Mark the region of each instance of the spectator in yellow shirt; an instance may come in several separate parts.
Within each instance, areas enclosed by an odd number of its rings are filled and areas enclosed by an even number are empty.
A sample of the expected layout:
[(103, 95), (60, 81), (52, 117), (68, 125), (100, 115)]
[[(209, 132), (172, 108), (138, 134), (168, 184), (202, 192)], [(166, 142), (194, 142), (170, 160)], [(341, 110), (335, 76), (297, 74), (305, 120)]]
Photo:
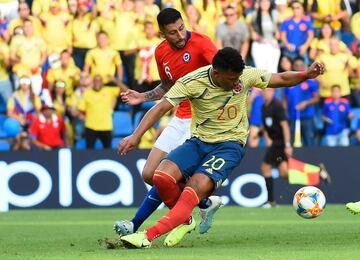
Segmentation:
[(154, 23), (156, 22), (156, 18), (160, 10), (159, 6), (154, 3), (154, 0), (144, 0), (144, 5), (145, 17), (145, 21), (150, 21)]
[(79, 111), (83, 112), (85, 116), (85, 131), (86, 147), (90, 149), (94, 148), (95, 141), (98, 137), (102, 143), (104, 148), (110, 148), (111, 144), (113, 127), (112, 116), (117, 97), (120, 95), (121, 90), (124, 87), (122, 83), (119, 83), (119, 87), (107, 87), (103, 86), (102, 78), (100, 75), (96, 75), (93, 80), (93, 87), (85, 91), (81, 100), (78, 106)]
[(340, 32), (341, 26), (341, 19), (348, 17), (348, 15), (344, 1), (345, 0), (314, 0), (311, 11), (311, 15), (314, 20), (314, 32), (316, 38), (320, 33), (320, 29), (324, 23), (330, 23), (331, 26), (337, 33)]
[(50, 9), (53, 2), (57, 2), (59, 5), (62, 11), (67, 12), (68, 7), (67, 0), (34, 0), (32, 4), (32, 13), (33, 15), (38, 17), (39, 16), (43, 13), (45, 13), (49, 12)]
[(47, 44), (48, 53), (59, 53), (66, 48), (71, 54), (72, 49), (71, 28), (71, 23), (72, 17), (68, 13), (61, 10), (60, 2), (56, 1), (50, 2), (50, 10), (46, 13), (42, 13), (39, 17), (43, 27), (42, 32), (43, 38)]
[(136, 86), (135, 75), (134, 77), (136, 54), (137, 42), (136, 40), (140, 33), (136, 28), (136, 15), (134, 11), (134, 2), (130, 0), (124, 0), (116, 6), (109, 6), (110, 9), (105, 12), (105, 8), (103, 11), (100, 20), (102, 30), (106, 31), (110, 38), (110, 46), (117, 51), (120, 52), (121, 59), (124, 66), (124, 72), (130, 88), (134, 88)]
[(4, 102), (7, 103), (7, 102), (13, 91), (12, 85), (10, 80), (9, 77), (8, 70), (10, 67), (10, 51), (8, 46), (5, 42), (1, 41), (0, 42), (0, 95), (1, 95)]
[(356, 60), (349, 54), (340, 52), (339, 47), (339, 40), (336, 38), (332, 38), (330, 41), (330, 53), (324, 53), (318, 57), (318, 61), (325, 65), (326, 69), (323, 75), (318, 77), (319, 83), (319, 90), (322, 101), (326, 98), (331, 97), (331, 88), (334, 84), (340, 86), (341, 92), (341, 96), (350, 99), (349, 70), (356, 68), (357, 64)]
[(41, 32), (42, 26), (39, 19), (38, 18), (31, 15), (30, 14), (30, 9), (27, 3), (23, 1), (19, 3), (18, 15), (20, 16), (17, 18), (12, 20), (9, 24), (9, 30), (10, 36), (14, 35), (14, 31), (16, 27), (21, 26), (23, 26), (24, 21), (27, 19), (31, 20), (33, 24), (34, 30), (34, 35), (39, 36), (41, 36)]
[(89, 4), (87, 0), (78, 1), (77, 11), (72, 24), (73, 57), (77, 66), (82, 70), (84, 66), (85, 56), (89, 49), (95, 48), (97, 44), (96, 39), (96, 35), (100, 29), (98, 24), (95, 19), (96, 15), (96, 5), (94, 4), (91, 5), (92, 9), (92, 13), (88, 13), (88, 8)]
[(151, 90), (155, 87), (160, 83), (160, 78), (157, 69), (156, 61), (154, 55), (155, 49), (162, 40), (158, 37), (153, 22), (147, 21), (144, 26), (145, 35), (139, 39), (138, 45), (139, 45), (137, 58), (136, 62), (136, 66), (135, 77), (137, 80), (137, 92), (145, 92)]
[(115, 76), (117, 76), (117, 79), (121, 81), (122, 79), (122, 65), (120, 57), (118, 52), (109, 47), (108, 38), (107, 34), (102, 31), (97, 34), (98, 47), (90, 50), (87, 54), (85, 60), (84, 71), (92, 76), (99, 75), (102, 77), (103, 84), (116, 84), (116, 80)]
[(201, 19), (200, 12), (196, 9), (194, 5), (188, 4), (186, 8), (185, 25), (190, 31), (199, 32), (197, 33), (205, 34), (206, 32), (206, 21)]
[(15, 86), (18, 87), (18, 77), (26, 75), (30, 77), (32, 82), (32, 88), (35, 94), (39, 95), (42, 87), (42, 79), (41, 75), (42, 67), (46, 59), (46, 45), (42, 38), (38, 37), (33, 34), (33, 25), (31, 20), (25, 19), (23, 29), (25, 35), (18, 35), (13, 38), (10, 45), (10, 55), (11, 61), (13, 65), (12, 70), (15, 75)]
[(215, 41), (216, 33), (216, 28), (219, 20), (219, 16), (222, 12), (221, 4), (216, 0), (195, 0), (197, 1), (193, 1), (193, 4), (200, 13), (200, 15), (202, 22), (200, 22), (206, 25), (206, 27), (205, 34), (210, 38)]
[(83, 94), (86, 90), (91, 88), (92, 82), (90, 77), (87, 73), (83, 72), (80, 72), (80, 77), (79, 82), (76, 88), (71, 96), (66, 99), (66, 104), (68, 108), (69, 115), (72, 123), (74, 135), (75, 143), (83, 136), (85, 127), (84, 126), (84, 122), (82, 117), (78, 110), (78, 106), (81, 100), (82, 100)]
[(78, 67), (76, 67), (68, 51), (64, 50), (60, 55), (60, 65), (59, 67), (51, 68), (48, 70), (46, 77), (47, 87), (51, 92), (54, 88), (54, 82), (60, 80), (65, 82), (66, 89), (65, 90), (66, 96), (71, 96), (74, 90), (74, 87), (78, 80), (79, 80), (80, 70)]
[[(324, 23), (321, 29), (321, 33), (319, 37), (320, 38), (314, 38), (310, 46), (309, 56), (311, 60), (315, 60), (317, 57), (323, 53), (330, 53), (330, 40), (332, 37), (336, 37), (335, 32), (328, 23)], [(339, 50), (342, 52), (351, 54), (350, 50), (348, 49), (346, 45), (343, 41), (339, 40)]]

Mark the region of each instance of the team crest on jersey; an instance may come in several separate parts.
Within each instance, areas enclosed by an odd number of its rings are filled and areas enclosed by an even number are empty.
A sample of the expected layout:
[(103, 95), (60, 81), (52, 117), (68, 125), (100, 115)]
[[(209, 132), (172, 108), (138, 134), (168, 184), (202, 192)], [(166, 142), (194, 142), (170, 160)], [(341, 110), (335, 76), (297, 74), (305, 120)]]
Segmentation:
[(185, 52), (183, 55), (183, 60), (186, 64), (187, 63), (190, 61), (191, 57), (189, 52)]
[(238, 82), (240, 83), (234, 84), (233, 91), (234, 94), (239, 94), (243, 92), (244, 90), (244, 84), (243, 86), (242, 82)]

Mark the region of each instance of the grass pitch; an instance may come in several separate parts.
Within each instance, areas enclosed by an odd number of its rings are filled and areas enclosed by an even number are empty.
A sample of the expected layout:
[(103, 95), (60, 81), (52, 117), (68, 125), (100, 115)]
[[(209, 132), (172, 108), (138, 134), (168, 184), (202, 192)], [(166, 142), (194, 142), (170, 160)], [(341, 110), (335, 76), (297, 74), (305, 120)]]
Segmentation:
[[(222, 259), (324, 259), (328, 260), (339, 259), (360, 259), (360, 215), (355, 216), (347, 212), (344, 205), (328, 205), (323, 215), (316, 219), (308, 220), (300, 218), (289, 205), (273, 209), (230, 207), (223, 207), (218, 212), (212, 228), (207, 234), (200, 235), (197, 230), (186, 237), (179, 246), (172, 248), (166, 248), (162, 245), (165, 235), (154, 242), (151, 249), (126, 249), (121, 247), (116, 249), (107, 249), (101, 241), (108, 240), (117, 243), (117, 237), (112, 230), (112, 225), (115, 220), (131, 218), (136, 209), (117, 209), (45, 210), (16, 210), (6, 213), (0, 213), (0, 259), (142, 259)], [(159, 210), (142, 227), (148, 227), (164, 214), (166, 210)], [(195, 208), (196, 220), (200, 219)]]

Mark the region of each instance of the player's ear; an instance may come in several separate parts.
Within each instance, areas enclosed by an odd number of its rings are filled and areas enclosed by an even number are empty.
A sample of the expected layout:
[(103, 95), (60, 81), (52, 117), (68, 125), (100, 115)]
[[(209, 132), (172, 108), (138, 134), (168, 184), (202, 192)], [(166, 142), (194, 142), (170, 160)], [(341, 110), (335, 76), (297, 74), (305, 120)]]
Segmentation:
[(161, 38), (165, 38), (165, 33), (161, 31), (159, 31), (159, 35)]

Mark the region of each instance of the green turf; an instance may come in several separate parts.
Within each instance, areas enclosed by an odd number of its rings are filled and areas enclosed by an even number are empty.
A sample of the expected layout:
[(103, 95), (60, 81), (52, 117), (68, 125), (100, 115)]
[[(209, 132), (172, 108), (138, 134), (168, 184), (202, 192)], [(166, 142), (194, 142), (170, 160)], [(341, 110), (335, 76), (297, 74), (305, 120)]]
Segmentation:
[[(360, 215), (355, 216), (346, 211), (344, 205), (328, 205), (323, 215), (316, 219), (309, 220), (303, 219), (296, 215), (290, 206), (284, 206), (274, 209), (230, 207), (225, 207), (219, 210), (212, 228), (208, 234), (203, 235), (193, 232), (176, 248), (166, 248), (162, 246), (163, 238), (156, 239), (151, 249), (126, 249), (122, 248), (110, 250), (98, 244), (98, 240), (107, 238), (113, 240), (117, 238), (112, 229), (113, 222), (118, 219), (128, 218), (134, 213), (135, 209), (124, 209), (46, 210), (16, 210), (6, 213), (0, 213), (0, 259), (142, 259), (239, 259), (335, 259), (360, 259)], [(150, 225), (166, 211), (162, 210), (155, 213), (149, 221), (145, 223), (145, 227)]]

